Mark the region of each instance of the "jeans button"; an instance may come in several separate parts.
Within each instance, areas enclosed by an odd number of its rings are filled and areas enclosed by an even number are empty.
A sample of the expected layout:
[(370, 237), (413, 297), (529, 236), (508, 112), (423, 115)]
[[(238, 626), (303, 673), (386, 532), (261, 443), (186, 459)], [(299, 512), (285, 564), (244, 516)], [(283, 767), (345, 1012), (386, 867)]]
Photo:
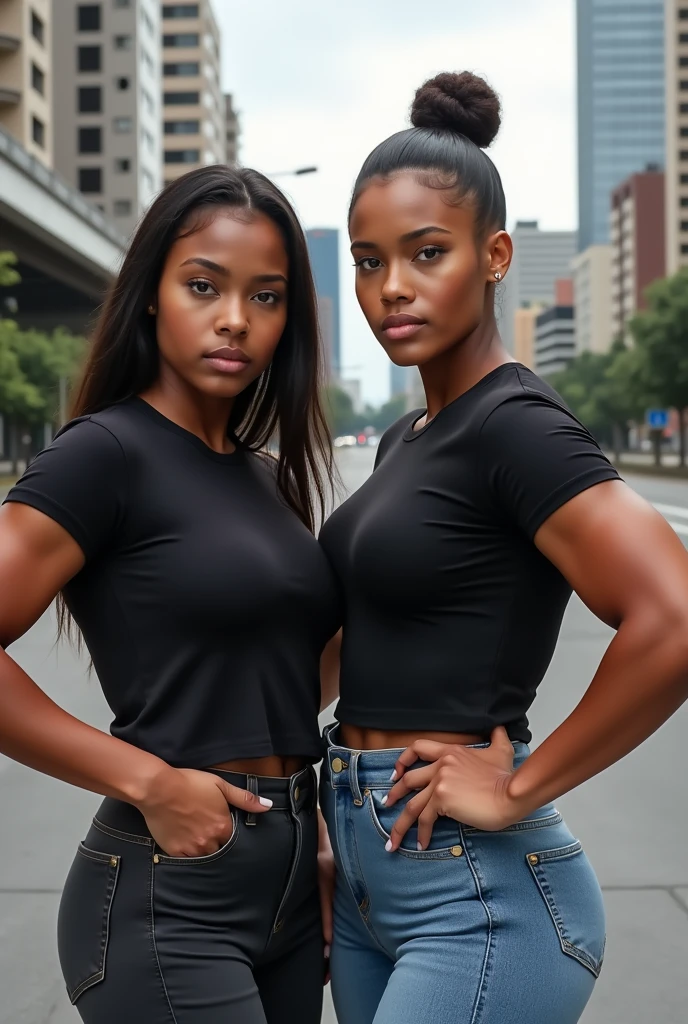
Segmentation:
[(297, 786), (294, 791), (294, 801), (297, 803), (300, 797), (300, 788)]
[(331, 765), (333, 772), (337, 774), (341, 773), (344, 767), (344, 763), (340, 757), (335, 757), (332, 761), (332, 765)]
[(452, 847), (451, 846), (450, 851), (451, 855), (455, 857), (460, 857), (463, 853), (462, 846), (456, 845)]

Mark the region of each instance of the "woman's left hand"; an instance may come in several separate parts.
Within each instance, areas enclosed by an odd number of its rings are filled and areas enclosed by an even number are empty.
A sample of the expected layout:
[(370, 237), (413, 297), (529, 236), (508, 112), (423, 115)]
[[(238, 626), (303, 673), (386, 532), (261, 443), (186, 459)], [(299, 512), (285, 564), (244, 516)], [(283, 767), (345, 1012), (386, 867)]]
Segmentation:
[[(430, 841), (434, 824), (438, 816), (444, 815), (468, 825), (488, 831), (497, 831), (522, 818), (522, 811), (508, 795), (507, 788), (513, 773), (513, 746), (505, 729), (499, 726), (492, 734), (490, 747), (474, 748), (419, 739), (403, 752), (395, 767), (395, 776), (399, 779), (389, 793), (384, 806), (389, 807), (412, 791), (420, 791), (409, 800), (392, 828), (388, 852), (398, 849), (406, 832), (418, 821), (418, 849), (425, 849)], [(433, 763), (426, 766), (408, 771), (409, 767), (419, 760)]]

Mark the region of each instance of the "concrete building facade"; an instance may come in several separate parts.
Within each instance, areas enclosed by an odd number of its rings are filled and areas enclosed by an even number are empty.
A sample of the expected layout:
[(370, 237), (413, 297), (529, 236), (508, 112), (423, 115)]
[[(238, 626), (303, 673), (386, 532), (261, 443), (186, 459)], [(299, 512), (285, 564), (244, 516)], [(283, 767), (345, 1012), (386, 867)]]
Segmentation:
[(225, 161), (231, 166), (237, 166), (239, 157), (240, 123), (238, 112), (234, 106), (233, 94), (225, 94), (224, 98), (225, 102)]
[(665, 210), (666, 274), (672, 275), (681, 267), (688, 265), (688, 2), (684, 0), (666, 0), (665, 15), (666, 85), (666, 177), (665, 188), (666, 206)]
[(665, 147), (664, 0), (577, 0), (577, 90), (579, 221), (579, 249), (584, 252), (590, 245), (609, 242), (609, 195), (630, 174), (643, 170), (649, 163), (663, 166)]
[(568, 231), (544, 231), (540, 229), (537, 221), (518, 221), (511, 233), (514, 245), (514, 254), (510, 269), (496, 291), (496, 312), (501, 336), (507, 349), (513, 353), (515, 344), (515, 328), (514, 317), (517, 310), (535, 305), (551, 306), (555, 298), (555, 280), (569, 276), (571, 261), (576, 251), (576, 233)]
[(593, 245), (575, 256), (571, 265), (573, 285), (573, 302), (575, 309), (575, 339), (576, 355), (588, 351), (599, 354), (606, 353), (611, 346), (614, 336), (612, 325), (612, 261), (613, 251), (611, 245)]
[(306, 236), (316, 288), (321, 335), (326, 355), (328, 375), (336, 379), (340, 377), (341, 364), (340, 339), (340, 298), (339, 275), (339, 229), (323, 228), (314, 228), (306, 231)]
[(575, 318), (573, 302), (573, 283), (571, 279), (561, 279), (555, 283), (555, 301), (553, 305), (539, 313), (536, 319), (535, 340), (535, 368), (537, 373), (546, 378), (563, 370), (575, 356)]
[(130, 234), (162, 184), (161, 165), (161, 36), (159, 0), (103, 0), (99, 3), (82, 3), (75, 0), (60, 0), (60, 17), (55, 21), (53, 33), (53, 60), (60, 70), (55, 97), (55, 166), (59, 173), (115, 222), (121, 232)]
[(514, 318), (514, 349), (513, 354), (516, 360), (533, 370), (536, 370), (535, 343), (537, 318), (542, 311), (542, 306), (537, 304), (529, 307), (523, 307), (515, 311)]
[(637, 311), (645, 306), (644, 294), (647, 287), (656, 279), (664, 276), (666, 251), (664, 232), (665, 221), (664, 174), (658, 171), (647, 171), (640, 174), (634, 174), (614, 191), (612, 197), (611, 230), (612, 258), (612, 337), (625, 336), (628, 321)]
[(18, 141), (27, 152), (49, 168), (53, 166), (52, 65), (52, 4), (49, 0), (3, 0), (0, 4), (0, 125)]
[(220, 32), (210, 0), (200, 0), (194, 3), (161, 3), (163, 116), (163, 176), (166, 183), (197, 167), (226, 161), (227, 144), (226, 101), (220, 86), (220, 66), (221, 44)]

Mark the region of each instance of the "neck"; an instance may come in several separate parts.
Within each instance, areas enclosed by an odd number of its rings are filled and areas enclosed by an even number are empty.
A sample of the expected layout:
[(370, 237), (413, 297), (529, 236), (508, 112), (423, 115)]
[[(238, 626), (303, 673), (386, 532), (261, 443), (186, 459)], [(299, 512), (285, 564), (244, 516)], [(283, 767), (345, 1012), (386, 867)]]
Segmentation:
[(472, 333), (447, 352), (421, 366), (420, 371), (426, 396), (427, 408), (426, 422), (430, 420), (442, 409), (466, 392), (494, 369), (514, 360), (504, 347), (499, 334), (493, 312), (489, 313)]
[(158, 381), (139, 395), (159, 412), (178, 425), (199, 437), (210, 448), (219, 453), (232, 453), (235, 447), (227, 436), (227, 427), (235, 398), (217, 398), (203, 394), (176, 377), (162, 371)]

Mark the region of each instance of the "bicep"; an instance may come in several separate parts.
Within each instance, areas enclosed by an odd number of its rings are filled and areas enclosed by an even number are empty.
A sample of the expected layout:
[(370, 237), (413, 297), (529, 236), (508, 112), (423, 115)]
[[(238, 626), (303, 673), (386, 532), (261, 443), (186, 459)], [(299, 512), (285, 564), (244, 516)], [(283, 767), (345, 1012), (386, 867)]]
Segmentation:
[(661, 616), (670, 615), (674, 609), (685, 617), (688, 606), (688, 553), (674, 531), (657, 511), (621, 480), (600, 483), (578, 494), (552, 513), (535, 534), (535, 545), (560, 571), (590, 610), (610, 626), (617, 628), (624, 619), (639, 607)]
[(81, 548), (66, 529), (37, 509), (16, 501), (0, 507), (0, 645), (5, 648), (25, 633), (50, 605), (62, 588), (84, 565), (85, 557)]

